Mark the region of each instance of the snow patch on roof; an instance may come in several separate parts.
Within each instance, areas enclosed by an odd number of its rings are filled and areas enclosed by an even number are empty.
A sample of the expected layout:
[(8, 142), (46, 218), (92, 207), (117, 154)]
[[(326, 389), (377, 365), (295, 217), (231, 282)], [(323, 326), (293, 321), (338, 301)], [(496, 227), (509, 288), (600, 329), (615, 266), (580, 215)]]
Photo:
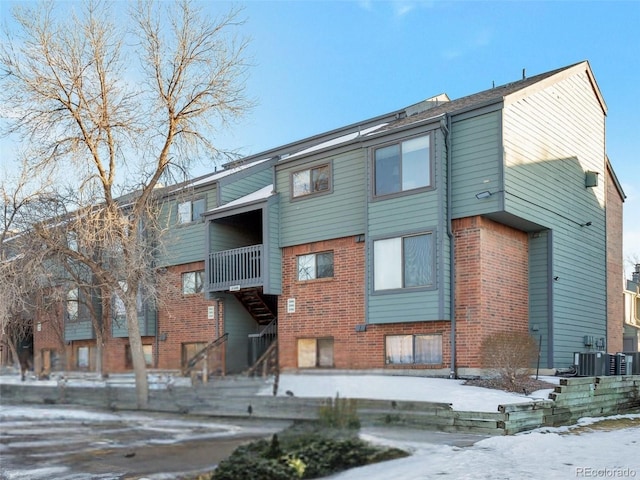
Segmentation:
[(273, 184), (270, 184), (256, 191), (232, 201), (208, 211), (207, 213), (209, 213), (236, 207), (248, 204), (269, 198), (273, 193)]
[(346, 143), (359, 137), (370, 135), (379, 129), (385, 127), (388, 123), (383, 123), (355, 132), (354, 132), (331, 139), (300, 151), (292, 154), (287, 157), (288, 158), (305, 155), (312, 152)]

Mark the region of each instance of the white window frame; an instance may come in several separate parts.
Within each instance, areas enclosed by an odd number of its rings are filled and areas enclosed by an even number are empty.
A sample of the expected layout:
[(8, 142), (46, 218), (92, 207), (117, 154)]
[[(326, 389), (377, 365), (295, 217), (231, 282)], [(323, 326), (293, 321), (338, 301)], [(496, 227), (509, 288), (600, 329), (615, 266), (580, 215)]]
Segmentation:
[(442, 334), (406, 334), (404, 335), (385, 335), (385, 363), (388, 365), (442, 365), (443, 360), (442, 355), (443, 355)]

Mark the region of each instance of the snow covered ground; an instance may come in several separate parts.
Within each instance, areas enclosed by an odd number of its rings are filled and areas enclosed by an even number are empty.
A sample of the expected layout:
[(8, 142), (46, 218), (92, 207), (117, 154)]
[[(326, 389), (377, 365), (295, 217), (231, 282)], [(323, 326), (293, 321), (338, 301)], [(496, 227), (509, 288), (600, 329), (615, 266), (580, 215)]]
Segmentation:
[[(481, 438), (474, 445), (465, 447), (454, 446), (443, 432), (441, 437), (414, 430), (363, 429), (362, 436), (372, 442), (396, 446), (413, 452), (411, 457), (355, 469), (332, 476), (331, 479), (368, 480), (384, 480), (395, 477), (403, 480), (424, 479), (560, 479), (583, 478), (623, 478), (640, 479), (640, 413), (606, 418), (616, 420), (605, 431), (596, 427), (603, 419), (585, 418), (572, 427), (544, 428), (512, 436)], [(496, 411), (498, 404), (515, 403), (548, 397), (549, 391), (539, 391), (527, 396), (463, 385), (463, 381), (416, 377), (367, 375), (286, 375), (280, 376), (279, 395), (286, 395), (287, 391), (301, 397), (321, 396), (332, 397), (338, 394), (342, 397), (432, 401), (451, 403), (456, 410)], [(271, 384), (267, 381), (260, 394), (271, 394)], [(88, 413), (78, 410), (75, 415), (95, 418), (95, 412)], [(557, 383), (556, 377), (543, 377), (546, 381)], [(167, 479), (165, 475), (146, 477), (152, 479)], [(1, 376), (0, 381), (16, 381)]]
[[(543, 399), (547, 399), (552, 389), (535, 391), (529, 395), (510, 393), (498, 390), (465, 385), (463, 380), (406, 376), (378, 375), (341, 375), (319, 374), (282, 374), (279, 379), (278, 392), (280, 396), (291, 394), (301, 397), (328, 397), (359, 398), (434, 402), (451, 404), (454, 410), (486, 412), (498, 412), (497, 405), (519, 403)], [(270, 382), (258, 393), (262, 395), (272, 395), (272, 383)], [(559, 377), (540, 377), (540, 379), (553, 384), (559, 384)]]

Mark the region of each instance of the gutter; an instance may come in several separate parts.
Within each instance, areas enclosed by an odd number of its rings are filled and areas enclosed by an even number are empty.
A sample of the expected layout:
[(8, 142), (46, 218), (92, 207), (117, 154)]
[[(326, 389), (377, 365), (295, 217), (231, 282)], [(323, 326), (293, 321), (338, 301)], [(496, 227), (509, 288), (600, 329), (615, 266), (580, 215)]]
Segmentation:
[(455, 239), (452, 229), (452, 174), (451, 129), (451, 115), (445, 114), (441, 122), (441, 127), (445, 134), (447, 170), (447, 234), (450, 244), (449, 260), (450, 266), (450, 337), (451, 361), (449, 377), (451, 379), (457, 378), (456, 363), (456, 328), (455, 305)]

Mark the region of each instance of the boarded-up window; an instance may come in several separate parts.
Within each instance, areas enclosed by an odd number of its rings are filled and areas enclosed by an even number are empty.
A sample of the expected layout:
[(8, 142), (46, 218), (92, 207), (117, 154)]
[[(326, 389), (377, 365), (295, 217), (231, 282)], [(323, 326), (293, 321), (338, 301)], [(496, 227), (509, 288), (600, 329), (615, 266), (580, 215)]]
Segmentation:
[[(153, 345), (143, 345), (143, 354), (146, 367), (153, 367)], [(126, 368), (133, 368), (133, 365), (131, 351), (129, 344), (125, 348), (125, 364)]]
[(334, 342), (333, 338), (312, 338), (308, 339), (298, 339), (298, 368), (333, 367), (334, 363), (334, 353), (333, 346)]

